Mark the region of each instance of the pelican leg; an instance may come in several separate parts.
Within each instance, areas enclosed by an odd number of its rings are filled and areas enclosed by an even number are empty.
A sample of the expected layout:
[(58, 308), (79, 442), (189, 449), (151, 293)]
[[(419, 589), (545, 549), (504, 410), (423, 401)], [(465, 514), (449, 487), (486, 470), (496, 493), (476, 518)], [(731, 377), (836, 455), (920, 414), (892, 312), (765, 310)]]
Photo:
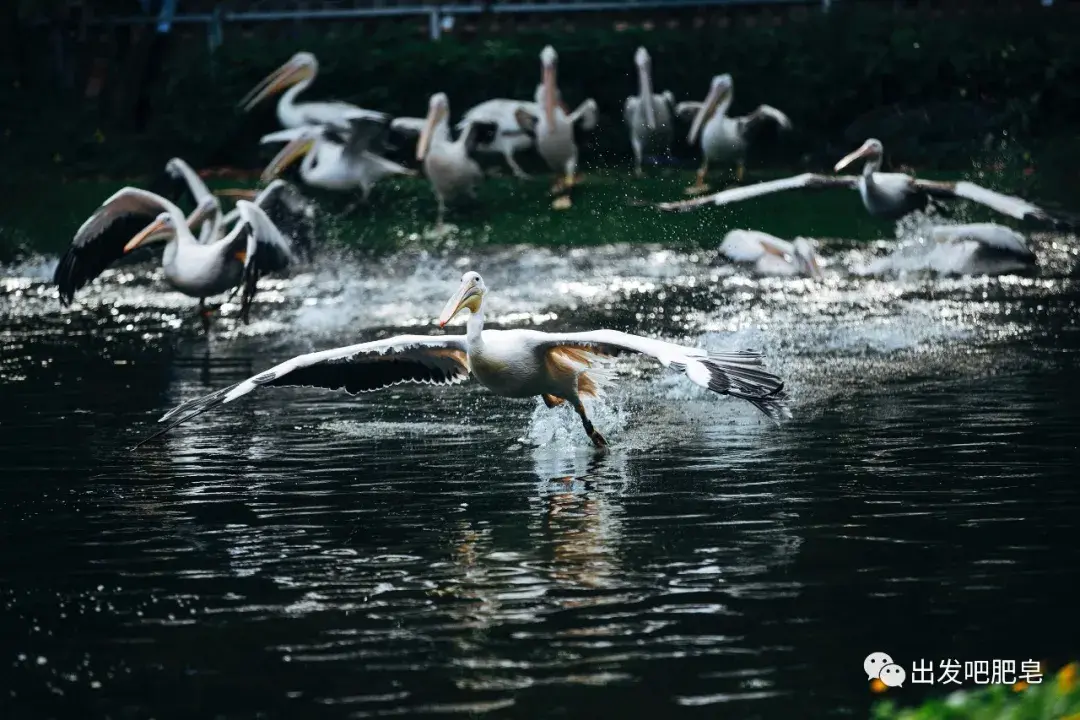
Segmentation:
[(585, 431), (596, 447), (601, 448), (607, 447), (607, 442), (600, 432), (596, 429), (586, 415), (586, 411), (580, 400), (574, 400), (574, 408), (581, 418)]
[(210, 333), (211, 321), (213, 310), (206, 307), (204, 298), (199, 298), (198, 314), (201, 321), (203, 332), (208, 335)]
[(706, 156), (701, 167), (697, 172), (695, 184), (685, 189), (685, 194), (690, 195), (697, 195), (702, 194), (710, 188), (705, 182), (705, 177), (708, 170), (708, 159)]
[(514, 157), (512, 152), (506, 152), (504, 156), (514, 175), (520, 179), (529, 179), (530, 177), (518, 164)]
[(634, 174), (639, 179), (644, 177), (643, 164), (643, 149), (641, 143), (635, 140), (632, 143), (635, 163)]
[(438, 232), (442, 232), (444, 229), (444, 218), (446, 209), (444, 201), (442, 197), (437, 197), (438, 203), (436, 230)]
[(736, 167), (736, 180), (738, 183), (742, 183), (745, 173), (745, 165), (742, 159), (738, 159)]

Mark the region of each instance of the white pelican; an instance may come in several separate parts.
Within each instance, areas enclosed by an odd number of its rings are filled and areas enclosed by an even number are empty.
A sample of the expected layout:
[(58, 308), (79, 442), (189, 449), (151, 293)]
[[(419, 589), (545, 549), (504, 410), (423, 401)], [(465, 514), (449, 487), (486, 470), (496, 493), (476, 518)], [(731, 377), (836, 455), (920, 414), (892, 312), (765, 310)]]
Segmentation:
[(800, 275), (819, 279), (823, 276), (819, 259), (811, 242), (801, 236), (792, 241), (787, 241), (764, 232), (736, 229), (727, 233), (719, 248), (720, 253), (733, 262), (742, 263), (752, 263), (757, 274), (773, 276), (789, 276)]
[(471, 311), (465, 335), (407, 335), (298, 356), (244, 381), (182, 404), (165, 414), (160, 421), (176, 419), (152, 438), (203, 412), (239, 398), (262, 386), (307, 386), (343, 390), (351, 394), (373, 391), (402, 383), (451, 385), (463, 382), (471, 375), (494, 394), (514, 398), (541, 397), (550, 408), (569, 401), (580, 417), (586, 433), (598, 448), (607, 442), (587, 417), (582, 398), (598, 396), (602, 391), (601, 357), (637, 352), (658, 360), (662, 365), (688, 377), (694, 383), (714, 392), (747, 400), (776, 422), (791, 417), (782, 380), (764, 370), (761, 354), (750, 350), (718, 353), (610, 330), (569, 333), (549, 333), (531, 330), (484, 330), (484, 301), (487, 289), (479, 273), (468, 271), (462, 277), (461, 284), (443, 310), (437, 322), (441, 328), (465, 307)]
[(562, 106), (556, 78), (557, 53), (549, 44), (541, 51), (542, 73), (542, 83), (537, 87), (535, 101), (540, 110), (538, 115), (531, 114), (529, 110), (523, 107), (516, 110), (519, 126), (535, 134), (537, 151), (553, 171), (561, 173), (551, 191), (559, 196), (552, 204), (555, 209), (565, 209), (570, 207), (571, 201), (569, 193), (575, 183), (578, 150), (574, 135), (576, 125), (580, 123), (583, 130), (591, 130), (596, 124), (597, 109), (595, 101), (591, 99), (586, 100), (572, 113), (568, 114)]
[(472, 156), (478, 143), (483, 138), (491, 139), (498, 130), (493, 123), (475, 122), (468, 124), (455, 141), (451, 137), (448, 118), (450, 113), (448, 97), (442, 92), (432, 95), (429, 101), (429, 111), (422, 128), (416, 151), (416, 158), (423, 163), (424, 170), (432, 186), (438, 202), (437, 228), (442, 229), (446, 204), (464, 196), (475, 197), (477, 186), (483, 178), (483, 172)]
[(874, 275), (899, 274), (908, 271), (928, 270), (941, 275), (1002, 275), (1030, 270), (1037, 265), (1036, 257), (1021, 234), (1007, 227), (991, 223), (974, 223), (970, 224), (934, 226), (931, 230), (929, 243), (913, 242), (904, 243), (888, 256), (873, 261), (857, 273)]
[(736, 163), (736, 179), (741, 182), (745, 171), (745, 159), (749, 137), (759, 126), (772, 121), (785, 130), (791, 128), (791, 121), (784, 113), (768, 105), (761, 105), (750, 114), (740, 117), (728, 117), (727, 112), (733, 100), (733, 80), (731, 74), (714, 75), (708, 94), (704, 102), (683, 102), (676, 105), (676, 114), (684, 118), (693, 114), (693, 118), (687, 141), (694, 146), (700, 133), (703, 162), (697, 174), (696, 184), (686, 189), (688, 194), (700, 194), (708, 189), (705, 178), (710, 160), (734, 159)]
[(135, 249), (157, 241), (168, 241), (161, 261), (166, 279), (173, 288), (199, 300), (199, 310), (206, 329), (209, 321), (203, 307), (205, 298), (225, 292), (243, 283), (241, 314), (245, 322), (260, 274), (284, 269), (294, 260), (289, 244), (258, 205), (242, 200), (237, 201), (240, 219), (228, 236), (201, 245), (189, 229), (206, 213), (212, 211), (213, 203), (206, 199), (187, 220), (177, 206), (159, 195), (133, 187), (125, 187), (106, 200), (77, 231), (71, 245), (59, 262), (54, 277), (62, 305), (70, 304), (76, 291), (95, 278), (113, 262)]
[(624, 107), (624, 119), (629, 129), (631, 144), (635, 161), (635, 174), (639, 177), (644, 175), (642, 166), (645, 153), (669, 152), (674, 129), (673, 119), (675, 100), (674, 95), (669, 91), (654, 94), (651, 75), (651, 59), (645, 47), (638, 47), (634, 59), (639, 78), (639, 91), (637, 95), (627, 97)]
[[(416, 172), (384, 158), (372, 150), (373, 146), (381, 149), (387, 126), (385, 122), (361, 119), (350, 120), (348, 131), (331, 125), (313, 126), (287, 131), (292, 138), (271, 161), (262, 175), (263, 182), (269, 182), (303, 155), (299, 171), (304, 182), (315, 187), (331, 190), (360, 190), (363, 202), (367, 202), (372, 188), (379, 180), (392, 175), (417, 176)], [(284, 133), (274, 133), (275, 139)]]
[(1016, 219), (1032, 219), (1050, 223), (1057, 227), (1071, 228), (1080, 226), (1080, 219), (1074, 214), (1045, 210), (1019, 198), (1001, 194), (966, 181), (946, 182), (917, 179), (905, 174), (879, 172), (884, 148), (878, 139), (869, 139), (861, 147), (838, 162), (834, 170), (839, 170), (860, 157), (868, 158), (861, 175), (825, 175), (810, 173), (731, 189), (690, 200), (655, 204), (659, 209), (673, 211), (689, 211), (708, 205), (724, 205), (778, 192), (796, 189), (818, 189), (834, 187), (857, 189), (868, 212), (883, 219), (895, 219), (926, 206), (930, 197), (941, 199), (964, 199), (978, 203)]
[(389, 117), (384, 113), (363, 109), (349, 103), (333, 101), (296, 103), (296, 97), (314, 81), (318, 71), (318, 62), (311, 52), (298, 52), (285, 63), (257, 84), (239, 103), (245, 111), (249, 111), (264, 99), (288, 88), (278, 102), (277, 117), (284, 128), (298, 128), (310, 125), (332, 124), (346, 128), (350, 120), (363, 119), (388, 121)]
[(517, 101), (508, 99), (496, 98), (481, 103), (468, 110), (456, 126), (457, 131), (463, 133), (474, 123), (493, 123), (497, 129), (494, 137), (478, 143), (477, 150), (481, 152), (501, 154), (517, 178), (527, 179), (529, 175), (524, 172), (514, 157), (515, 153), (532, 148), (535, 143), (535, 136), (532, 131), (521, 127), (518, 118), (518, 110), (523, 110), (534, 117), (539, 117), (540, 110), (534, 101)]

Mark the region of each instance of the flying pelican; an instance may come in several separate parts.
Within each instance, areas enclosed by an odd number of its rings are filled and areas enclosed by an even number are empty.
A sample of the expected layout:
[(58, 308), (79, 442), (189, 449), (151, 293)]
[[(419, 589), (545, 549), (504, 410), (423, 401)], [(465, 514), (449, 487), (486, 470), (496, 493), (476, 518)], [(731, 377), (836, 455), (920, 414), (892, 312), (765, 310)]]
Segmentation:
[(529, 178), (514, 157), (515, 153), (530, 149), (535, 145), (535, 135), (520, 125), (517, 114), (518, 110), (523, 110), (534, 117), (538, 117), (541, 109), (532, 101), (518, 101), (500, 98), (495, 98), (481, 103), (468, 110), (455, 127), (462, 134), (474, 123), (492, 123), (498, 128), (493, 138), (477, 143), (477, 151), (485, 153), (497, 153), (502, 155), (516, 177), (523, 179)]
[(269, 182), (302, 156), (300, 175), (304, 182), (315, 187), (331, 190), (350, 190), (359, 188), (364, 202), (368, 201), (371, 190), (378, 181), (390, 175), (417, 176), (416, 172), (382, 157), (371, 149), (378, 146), (379, 150), (387, 128), (386, 122), (367, 119), (354, 119), (349, 121), (349, 131), (331, 125), (311, 126), (265, 136), (263, 140), (276, 139), (287, 134), (292, 138), (269, 163), (262, 176), (262, 182)]
[(693, 116), (688, 142), (692, 145), (696, 143), (700, 133), (703, 162), (697, 173), (696, 183), (685, 190), (689, 194), (700, 194), (708, 190), (705, 178), (710, 160), (733, 158), (736, 162), (736, 178), (741, 183), (745, 170), (745, 158), (750, 135), (759, 127), (769, 122), (775, 123), (782, 129), (791, 129), (791, 121), (784, 113), (768, 105), (761, 105), (749, 115), (738, 117), (728, 117), (727, 112), (733, 100), (733, 80), (730, 74), (714, 75), (708, 94), (704, 102), (684, 102), (677, 105), (675, 111), (682, 118)]
[(203, 305), (205, 298), (225, 292), (242, 284), (241, 315), (246, 323), (258, 278), (263, 273), (285, 269), (294, 259), (289, 244), (260, 207), (245, 200), (237, 201), (240, 218), (229, 235), (200, 245), (190, 228), (214, 207), (208, 198), (186, 219), (178, 207), (163, 197), (142, 189), (125, 187), (106, 200), (77, 231), (71, 245), (59, 262), (54, 277), (62, 304), (70, 305), (76, 291), (95, 278), (113, 262), (135, 249), (157, 241), (168, 241), (161, 261), (166, 279), (173, 288), (199, 300), (199, 313), (207, 330), (209, 321)]
[(593, 99), (586, 100), (572, 113), (568, 114), (562, 106), (556, 79), (557, 53), (550, 44), (541, 51), (542, 81), (536, 90), (535, 103), (541, 111), (535, 115), (523, 106), (515, 112), (520, 126), (535, 135), (537, 151), (553, 171), (561, 174), (551, 191), (558, 196), (552, 204), (555, 209), (566, 209), (571, 206), (570, 191), (574, 185), (578, 151), (574, 135), (575, 126), (579, 124), (583, 130), (591, 130), (597, 123), (597, 106)]
[(898, 274), (906, 271), (929, 270), (942, 275), (996, 275), (1028, 271), (1037, 265), (1036, 257), (1021, 234), (1007, 227), (991, 223), (975, 223), (971, 224), (935, 226), (930, 230), (930, 243), (912, 242), (906, 243), (886, 257), (875, 260), (857, 272), (864, 275)]
[(724, 205), (786, 190), (840, 187), (858, 190), (868, 213), (884, 219), (897, 219), (911, 212), (925, 207), (931, 197), (941, 199), (964, 199), (978, 203), (1016, 219), (1033, 219), (1050, 223), (1059, 228), (1072, 228), (1080, 226), (1080, 218), (1072, 214), (1045, 210), (1019, 198), (1001, 194), (966, 181), (946, 182), (917, 179), (905, 174), (879, 172), (884, 148), (879, 140), (869, 139), (858, 149), (839, 161), (834, 169), (838, 171), (860, 157), (868, 157), (861, 175), (825, 175), (810, 173), (731, 189), (690, 200), (655, 204), (657, 208), (670, 211), (689, 211), (708, 205)]
[(479, 273), (468, 271), (462, 277), (460, 286), (443, 309), (437, 323), (442, 328), (463, 309), (470, 309), (466, 335), (406, 335), (298, 356), (244, 381), (180, 405), (164, 415), (160, 421), (173, 421), (154, 438), (183, 422), (217, 406), (239, 398), (262, 386), (307, 386), (343, 390), (351, 394), (373, 391), (402, 383), (453, 385), (463, 382), (471, 375), (496, 395), (514, 398), (541, 397), (549, 408), (569, 401), (580, 417), (587, 435), (598, 448), (608, 443), (588, 418), (582, 399), (602, 394), (603, 372), (597, 366), (603, 357), (627, 353), (646, 354), (710, 391), (747, 400), (776, 422), (791, 416), (782, 379), (764, 370), (761, 354), (750, 350), (716, 353), (611, 330), (569, 333), (549, 333), (525, 329), (484, 330), (483, 304), (487, 289)]
[(645, 152), (669, 152), (673, 133), (673, 108), (675, 104), (674, 95), (669, 91), (657, 94), (653, 92), (650, 55), (644, 47), (638, 47), (634, 59), (638, 70), (639, 82), (639, 90), (638, 95), (627, 97), (624, 107), (624, 118), (629, 129), (631, 143), (635, 161), (635, 173), (639, 178), (644, 175), (642, 165)]
[(417, 147), (416, 158), (423, 163), (424, 170), (431, 183), (438, 202), (437, 228), (442, 230), (446, 203), (465, 195), (475, 198), (477, 186), (483, 178), (483, 172), (472, 156), (481, 139), (490, 139), (498, 131), (494, 123), (476, 122), (468, 124), (455, 141), (451, 139), (448, 117), (450, 113), (448, 97), (442, 92), (432, 95), (429, 101), (429, 111), (423, 125)]
[(285, 63), (261, 81), (241, 100), (240, 105), (245, 111), (249, 111), (264, 99), (288, 88), (278, 102), (277, 117), (284, 128), (298, 128), (310, 125), (332, 124), (346, 128), (350, 120), (361, 119), (389, 121), (389, 117), (384, 113), (363, 109), (349, 103), (333, 101), (296, 103), (297, 96), (312, 84), (318, 72), (318, 62), (311, 52), (297, 52)]
[(818, 257), (811, 242), (805, 238), (799, 237), (792, 242), (758, 231), (736, 229), (727, 233), (719, 248), (720, 253), (733, 262), (744, 263), (753, 263), (756, 272), (761, 275), (780, 276), (801, 275), (819, 279), (823, 276)]

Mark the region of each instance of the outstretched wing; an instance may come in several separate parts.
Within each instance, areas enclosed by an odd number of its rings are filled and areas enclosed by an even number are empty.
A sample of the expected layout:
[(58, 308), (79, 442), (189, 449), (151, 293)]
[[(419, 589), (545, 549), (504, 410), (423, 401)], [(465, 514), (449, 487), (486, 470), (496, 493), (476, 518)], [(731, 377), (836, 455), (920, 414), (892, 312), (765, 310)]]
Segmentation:
[(971, 240), (990, 248), (1013, 254), (1026, 259), (1034, 259), (1034, 254), (1028, 246), (1023, 236), (1010, 228), (992, 223), (974, 223), (970, 224), (935, 226), (932, 230), (932, 235), (936, 241), (943, 242)]
[(518, 125), (525, 134), (535, 139), (539, 119), (537, 115), (532, 113), (524, 107), (519, 107), (514, 112), (514, 117)]
[(913, 179), (912, 184), (932, 196), (942, 198), (962, 198), (988, 207), (998, 212), (1020, 220), (1032, 219), (1048, 223), (1057, 228), (1068, 229), (1080, 228), (1080, 215), (1062, 211), (1049, 211), (1020, 198), (999, 193), (967, 181), (947, 182)]
[(245, 200), (237, 200), (237, 208), (241, 219), (228, 238), (228, 254), (244, 252), (244, 266), (241, 284), (241, 316), (244, 322), (248, 322), (250, 308), (257, 291), (257, 283), (260, 277), (266, 274), (285, 270), (296, 261), (289, 243), (260, 206)]
[(586, 131), (586, 132), (594, 130), (598, 122), (599, 118), (598, 105), (594, 99), (590, 98), (584, 101), (572, 112), (568, 114), (568, 121), (574, 126), (575, 130)]
[(599, 330), (589, 332), (552, 334), (544, 333), (544, 338), (538, 345), (539, 351), (548, 355), (577, 351), (612, 356), (627, 353), (637, 353), (650, 356), (665, 366), (685, 375), (694, 383), (713, 392), (746, 400), (776, 422), (791, 417), (783, 380), (764, 370), (761, 353), (749, 350), (716, 353), (611, 330)]
[(395, 132), (405, 135), (418, 136), (422, 133), (426, 120), (425, 118), (411, 117), (395, 117), (390, 123), (390, 129)]
[(313, 258), (314, 251), (316, 206), (293, 185), (282, 179), (275, 179), (255, 197), (254, 203), (263, 210), (273, 225), (288, 238), (290, 248), (297, 257), (309, 261)]
[(260, 387), (302, 386), (344, 391), (350, 394), (369, 392), (403, 383), (419, 383), (437, 385), (453, 385), (465, 381), (469, 375), (466, 339), (462, 336), (427, 336), (405, 335), (382, 340), (298, 356), (244, 381), (182, 404), (165, 414), (158, 422), (172, 421), (167, 427), (139, 443), (136, 448), (182, 423), (211, 409), (239, 398)]
[(366, 118), (350, 118), (349, 123), (349, 130), (343, 132), (336, 128), (326, 127), (327, 137), (340, 136), (335, 141), (341, 140), (344, 147), (344, 152), (347, 157), (354, 160), (365, 153), (369, 152), (378, 154), (387, 150), (388, 124), (386, 120)]
[(820, 189), (838, 187), (855, 189), (858, 185), (858, 177), (849, 175), (822, 175), (807, 173), (801, 175), (734, 188), (688, 200), (654, 204), (660, 210), (682, 212), (699, 209), (707, 205), (724, 205), (742, 201), (773, 193), (796, 189)]
[(125, 187), (106, 200), (78, 229), (69, 248), (61, 258), (54, 274), (53, 281), (58, 287), (61, 303), (67, 305), (72, 302), (75, 292), (97, 277), (110, 265), (124, 255), (124, 245), (162, 213), (169, 210), (183, 216), (176, 205), (157, 194), (134, 187)]
[(757, 109), (742, 118), (743, 125), (748, 131), (753, 132), (765, 125), (774, 123), (780, 128), (784, 130), (789, 130), (793, 127), (790, 119), (783, 112), (769, 105), (760, 105)]

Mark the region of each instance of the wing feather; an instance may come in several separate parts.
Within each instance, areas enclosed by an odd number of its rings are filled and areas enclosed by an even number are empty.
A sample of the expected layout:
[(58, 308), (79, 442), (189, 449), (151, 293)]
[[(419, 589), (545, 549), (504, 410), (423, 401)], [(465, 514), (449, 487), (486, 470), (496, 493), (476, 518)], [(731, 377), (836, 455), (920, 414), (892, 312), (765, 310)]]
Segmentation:
[(613, 356), (625, 353), (638, 353), (652, 357), (665, 366), (687, 376), (692, 382), (713, 392), (746, 400), (776, 422), (791, 417), (783, 380), (764, 369), (761, 352), (749, 350), (717, 353), (612, 330), (599, 330), (578, 333), (546, 334), (538, 345), (539, 351), (549, 355), (554, 349), (567, 348)]
[(404, 383), (451, 385), (463, 382), (470, 376), (465, 336), (427, 336), (405, 335), (386, 339), (297, 356), (246, 380), (184, 403), (166, 413), (158, 422), (172, 421), (165, 428), (140, 442), (135, 448), (167, 432), (174, 427), (207, 411), (242, 397), (261, 387), (310, 387), (344, 391), (350, 394), (369, 392)]
[(1020, 198), (1000, 193), (967, 181), (959, 181), (955, 183), (913, 179), (913, 185), (935, 197), (954, 198), (962, 198), (988, 207), (998, 212), (1020, 220), (1032, 219), (1048, 223), (1058, 228), (1073, 229), (1080, 227), (1080, 215), (1061, 211), (1049, 211)]
[(175, 204), (155, 193), (132, 187), (125, 187), (106, 200), (77, 230), (71, 244), (60, 260), (54, 273), (53, 282), (58, 286), (61, 304), (68, 305), (73, 301), (75, 292), (97, 277), (109, 266), (124, 255), (124, 245), (164, 211), (174, 211), (179, 217), (184, 216)]
[(698, 209), (707, 205), (724, 205), (742, 201), (769, 194), (795, 189), (820, 189), (837, 187), (848, 188), (857, 188), (858, 177), (851, 175), (822, 175), (810, 173), (805, 173), (797, 176), (758, 183), (730, 189), (688, 200), (662, 203), (656, 203), (654, 207), (667, 211), (683, 212)]

